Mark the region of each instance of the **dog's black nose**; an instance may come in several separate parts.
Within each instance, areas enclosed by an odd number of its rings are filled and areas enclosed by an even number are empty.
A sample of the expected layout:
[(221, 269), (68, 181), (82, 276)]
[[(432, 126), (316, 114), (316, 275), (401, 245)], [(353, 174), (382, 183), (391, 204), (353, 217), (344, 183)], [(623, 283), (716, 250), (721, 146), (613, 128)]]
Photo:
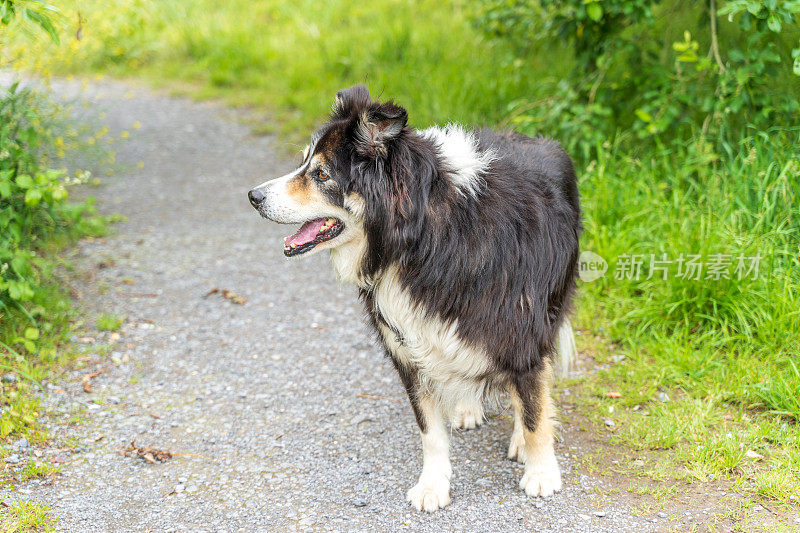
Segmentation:
[(263, 193), (258, 189), (249, 190), (248, 197), (253, 207), (258, 207), (263, 201), (265, 197)]

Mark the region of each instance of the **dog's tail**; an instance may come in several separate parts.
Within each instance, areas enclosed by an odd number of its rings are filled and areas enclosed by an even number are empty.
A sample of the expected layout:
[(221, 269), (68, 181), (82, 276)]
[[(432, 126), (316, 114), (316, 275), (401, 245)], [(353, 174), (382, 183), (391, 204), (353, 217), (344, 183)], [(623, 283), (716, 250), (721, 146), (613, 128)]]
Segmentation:
[(569, 318), (565, 318), (558, 332), (557, 350), (558, 356), (556, 363), (556, 374), (560, 377), (567, 377), (577, 357), (577, 351), (574, 334)]

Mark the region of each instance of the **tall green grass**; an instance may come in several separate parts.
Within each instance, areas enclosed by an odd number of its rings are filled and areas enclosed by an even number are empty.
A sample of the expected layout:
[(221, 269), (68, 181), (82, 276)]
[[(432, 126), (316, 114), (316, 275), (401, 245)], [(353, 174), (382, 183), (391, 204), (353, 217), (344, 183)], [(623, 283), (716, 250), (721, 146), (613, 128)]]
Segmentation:
[[(40, 39), (38, 61), (57, 72), (96, 70), (122, 75), (145, 75), (160, 79), (177, 79), (199, 85), (199, 95), (222, 96), (237, 104), (266, 106), (280, 118), (285, 132), (304, 130), (317, 123), (329, 109), (337, 90), (349, 84), (367, 82), (375, 96), (393, 97), (406, 105), (415, 126), (445, 120), (472, 123), (496, 124), (506, 116), (510, 101), (535, 94), (539, 81), (529, 65), (508, 63), (509, 51), (502, 43), (486, 42), (472, 26), (468, 1), (413, 1), (394, 0), (360, 3), (338, 0), (326, 2), (273, 0), (258, 2), (238, 0), (222, 3), (209, 0), (66, 1), (62, 3), (62, 26), (73, 35), (80, 14), (83, 20), (81, 41), (65, 37), (61, 48)], [(557, 73), (568, 56), (552, 52), (534, 60), (533, 71)], [(30, 41), (21, 45), (30, 51)]]
[[(800, 139), (798, 132), (783, 133), (772, 138), (746, 138), (728, 154), (720, 155), (705, 151), (702, 146), (691, 145), (680, 151), (657, 152), (648, 159), (633, 160), (611, 148), (598, 150), (599, 156), (585, 171), (581, 190), (586, 210), (584, 247), (609, 260), (609, 273), (599, 281), (583, 284), (581, 313), (587, 323), (603, 323), (608, 337), (640, 357), (636, 364), (652, 366), (652, 371), (636, 371), (636, 377), (653, 379), (652, 386), (677, 386), (697, 397), (712, 395), (749, 406), (759, 406), (799, 418), (800, 380), (793, 363), (800, 351), (800, 160), (795, 147)], [(698, 255), (705, 266), (719, 253), (729, 257), (728, 279), (716, 279), (705, 270), (699, 280), (678, 278), (675, 263), (664, 281), (660, 271), (649, 278), (650, 254), (674, 260), (681, 256)], [(640, 279), (615, 279), (620, 256), (643, 255)], [(740, 278), (735, 271), (740, 255), (748, 268), (758, 255), (759, 274)]]

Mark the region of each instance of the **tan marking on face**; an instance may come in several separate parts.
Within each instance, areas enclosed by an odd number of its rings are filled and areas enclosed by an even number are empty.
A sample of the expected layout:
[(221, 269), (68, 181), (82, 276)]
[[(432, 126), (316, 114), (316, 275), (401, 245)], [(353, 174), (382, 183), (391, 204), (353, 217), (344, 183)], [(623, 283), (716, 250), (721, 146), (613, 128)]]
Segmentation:
[(315, 154), (312, 158), (305, 173), (296, 176), (288, 182), (287, 187), (288, 195), (296, 202), (300, 204), (308, 204), (314, 202), (327, 202), (311, 176), (313, 172), (324, 164), (325, 160), (322, 154)]
[(311, 193), (311, 178), (305, 173), (297, 176), (289, 181), (287, 185), (288, 195), (295, 201), (299, 203), (306, 203), (310, 201)]
[(326, 165), (328, 161), (327, 155), (323, 152), (316, 152), (312, 157), (309, 166), (309, 171)]

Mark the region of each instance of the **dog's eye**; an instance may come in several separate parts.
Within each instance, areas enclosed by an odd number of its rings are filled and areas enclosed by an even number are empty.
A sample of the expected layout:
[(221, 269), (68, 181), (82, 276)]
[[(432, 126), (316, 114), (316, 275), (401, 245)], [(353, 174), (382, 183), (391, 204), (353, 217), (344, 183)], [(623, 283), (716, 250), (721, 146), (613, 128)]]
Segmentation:
[(326, 181), (329, 177), (327, 173), (325, 171), (321, 170), (320, 170), (317, 177), (319, 181)]

